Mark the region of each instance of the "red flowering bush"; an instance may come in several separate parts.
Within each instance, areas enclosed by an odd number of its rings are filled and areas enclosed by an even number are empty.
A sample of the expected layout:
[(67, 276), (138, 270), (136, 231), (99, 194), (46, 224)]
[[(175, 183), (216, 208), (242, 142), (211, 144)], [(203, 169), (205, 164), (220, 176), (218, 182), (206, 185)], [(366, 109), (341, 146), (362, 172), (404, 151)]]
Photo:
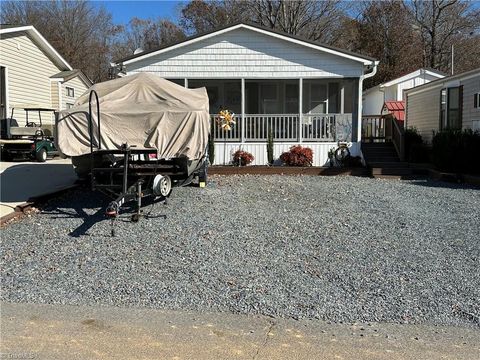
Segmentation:
[(285, 164), (289, 166), (304, 166), (302, 167), (312, 166), (313, 162), (313, 153), (312, 149), (298, 145), (293, 145), (288, 152), (283, 152), (279, 159)]
[(238, 150), (234, 153), (233, 158), (233, 164), (237, 166), (244, 166), (249, 164), (254, 161), (254, 156), (250, 153), (245, 151), (239, 150)]

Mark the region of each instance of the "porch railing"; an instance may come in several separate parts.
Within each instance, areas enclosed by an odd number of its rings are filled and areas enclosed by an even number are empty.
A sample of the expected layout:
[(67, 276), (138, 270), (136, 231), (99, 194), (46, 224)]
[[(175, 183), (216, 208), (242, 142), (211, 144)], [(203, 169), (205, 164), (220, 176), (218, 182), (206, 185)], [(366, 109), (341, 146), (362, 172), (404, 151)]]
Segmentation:
[(236, 142), (244, 140), (248, 142), (266, 141), (270, 132), (274, 141), (296, 142), (300, 141), (311, 142), (332, 142), (340, 140), (351, 140), (352, 130), (352, 114), (303, 114), (301, 127), (299, 114), (244, 114), (244, 125), (240, 114), (235, 116), (236, 124), (228, 131), (223, 130), (214, 120), (214, 115), (211, 115), (213, 123), (213, 132), (215, 140), (230, 142)]

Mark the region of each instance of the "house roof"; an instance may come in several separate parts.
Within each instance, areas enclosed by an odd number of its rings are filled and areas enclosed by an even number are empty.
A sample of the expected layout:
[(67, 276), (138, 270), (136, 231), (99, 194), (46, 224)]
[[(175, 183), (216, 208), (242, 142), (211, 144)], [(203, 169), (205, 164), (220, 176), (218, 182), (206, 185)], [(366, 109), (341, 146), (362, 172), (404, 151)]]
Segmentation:
[(391, 86), (416, 77), (426, 74), (439, 78), (444, 78), (447, 74), (437, 70), (430, 68), (421, 68), (417, 70), (406, 74), (396, 78), (389, 81), (375, 86), (364, 91), (363, 94), (367, 94), (372, 91)]
[(83, 80), (86, 85), (90, 87), (93, 83), (81, 70), (77, 69), (72, 69), (74, 70), (70, 70), (62, 71), (50, 77), (52, 79), (57, 79), (60, 81), (68, 81), (77, 76), (78, 76)]
[(392, 114), (396, 119), (400, 121), (404, 121), (405, 119), (405, 102), (403, 101), (386, 101), (382, 109), (382, 113)]
[(192, 43), (240, 28), (248, 29), (271, 36), (272, 36), (322, 51), (330, 53), (356, 61), (360, 61), (365, 65), (379, 64), (377, 60), (371, 57), (353, 52), (328, 45), (323, 44), (294, 35), (264, 27), (256, 24), (244, 22), (238, 22), (207, 32), (189, 37), (181, 41), (172, 43), (147, 51), (125, 57), (114, 62), (114, 64), (118, 64), (122, 63), (126, 64), (143, 59), (180, 47), (188, 45)]
[(450, 76), (432, 81), (428, 83), (409, 89), (405, 90), (405, 94), (408, 95), (415, 93), (424, 91), (428, 89), (446, 85), (453, 82), (460, 80), (464, 80), (471, 77), (476, 76), (480, 76), (480, 67), (472, 70), (455, 75)]
[(73, 70), (69, 63), (63, 58), (43, 36), (33, 26), (29, 25), (15, 26), (17, 25), (0, 25), (0, 35), (7, 34), (12, 34), (22, 32), (28, 33), (31, 37), (37, 44), (51, 59), (60, 69), (69, 70)]

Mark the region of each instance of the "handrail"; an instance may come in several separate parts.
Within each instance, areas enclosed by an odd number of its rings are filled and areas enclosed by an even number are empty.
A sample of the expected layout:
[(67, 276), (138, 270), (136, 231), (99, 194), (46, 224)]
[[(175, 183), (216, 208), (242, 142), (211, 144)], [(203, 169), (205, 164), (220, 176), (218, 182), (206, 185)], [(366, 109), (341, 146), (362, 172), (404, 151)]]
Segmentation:
[(401, 162), (404, 160), (404, 129), (401, 128), (398, 123), (395, 117), (391, 116), (389, 116), (390, 119), (393, 124), (392, 129), (392, 141), (399, 157)]
[(92, 154), (93, 152), (93, 136), (92, 105), (92, 96), (95, 95), (96, 104), (97, 108), (98, 134), (98, 150), (102, 149), (101, 148), (100, 125), (100, 117), (99, 100), (97, 92), (95, 90), (91, 90), (89, 96), (89, 127), (90, 145), (90, 149)]

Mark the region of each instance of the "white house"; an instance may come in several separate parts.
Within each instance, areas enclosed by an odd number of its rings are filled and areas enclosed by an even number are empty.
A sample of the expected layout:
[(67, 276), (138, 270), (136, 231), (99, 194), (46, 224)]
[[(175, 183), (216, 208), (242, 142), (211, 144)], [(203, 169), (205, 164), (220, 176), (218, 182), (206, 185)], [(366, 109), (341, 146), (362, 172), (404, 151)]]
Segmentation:
[(406, 127), (415, 127), (424, 140), (429, 143), (432, 140), (434, 133), (446, 129), (471, 129), (475, 131), (480, 131), (480, 68), (470, 71), (441, 79), (423, 85), (406, 91)]
[(382, 113), (382, 109), (387, 101), (404, 101), (404, 91), (444, 77), (446, 75), (436, 70), (423, 68), (400, 77), (378, 85), (364, 91), (362, 96), (363, 108), (363, 115), (366, 116), (378, 115)]
[[(93, 84), (80, 70), (73, 69), (70, 65), (48, 42), (33, 26), (1, 26), (0, 28), (0, 94), (1, 102), (0, 114), (1, 118), (11, 117), (11, 108), (15, 108), (14, 117), (20, 126), (25, 125), (25, 114), (22, 107), (31, 106), (61, 110), (73, 106), (75, 100)], [(53, 126), (53, 116), (42, 117), (44, 127)]]
[(324, 165), (328, 160), (328, 149), (336, 147), (339, 140), (348, 140), (354, 142), (351, 151), (354, 155), (360, 155), (361, 120), (362, 106), (361, 100), (363, 80), (375, 74), (378, 61), (367, 56), (328, 46), (251, 24), (237, 23), (214, 31), (189, 38), (183, 41), (127, 57), (111, 64), (120, 71), (120, 76), (143, 72), (150, 72), (190, 88), (206, 86), (209, 96), (212, 116), (222, 109), (229, 109), (236, 113), (237, 123), (231, 131), (225, 132), (214, 124), (215, 148), (215, 164), (230, 163), (232, 153), (241, 148), (253, 154), (257, 165), (267, 164), (266, 147), (266, 138), (271, 131), (274, 140), (274, 157), (277, 158), (292, 145), (299, 144), (312, 148), (314, 153), (314, 165)]

